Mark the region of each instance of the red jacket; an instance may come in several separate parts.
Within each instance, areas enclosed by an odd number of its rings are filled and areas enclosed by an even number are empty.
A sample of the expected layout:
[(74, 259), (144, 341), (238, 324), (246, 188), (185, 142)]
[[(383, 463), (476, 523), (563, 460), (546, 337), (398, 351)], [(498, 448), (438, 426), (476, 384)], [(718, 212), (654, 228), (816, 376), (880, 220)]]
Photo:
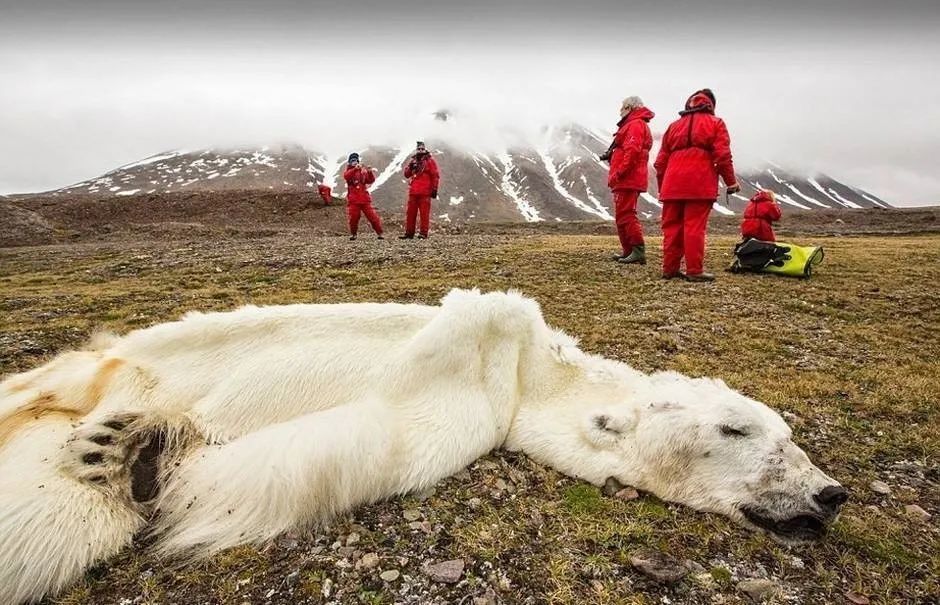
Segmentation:
[(685, 111), (680, 112), (681, 117), (670, 125), (663, 137), (660, 151), (654, 165), (658, 182), (660, 200), (716, 200), (718, 193), (718, 175), (728, 187), (736, 183), (730, 147), (730, 137), (724, 121), (714, 116), (714, 106), (709, 98), (703, 94), (695, 94), (687, 103)]
[(608, 187), (613, 191), (631, 190), (646, 191), (648, 187), (648, 168), (649, 154), (653, 140), (648, 124), (655, 114), (646, 107), (637, 107), (618, 123), (619, 128), (614, 138), (614, 149), (611, 156), (608, 180)]
[(405, 178), (410, 180), (409, 191), (410, 195), (430, 196), (437, 191), (440, 177), (438, 167), (433, 157), (429, 154), (424, 154), (421, 156), (411, 156), (405, 164), (404, 173)]
[(772, 193), (765, 191), (758, 191), (750, 200), (744, 211), (744, 219), (741, 225), (741, 232), (744, 239), (752, 238), (764, 241), (774, 242), (776, 238), (771, 224), (781, 218), (781, 208), (776, 202)]
[(371, 196), (368, 190), (368, 185), (372, 184), (375, 180), (375, 174), (371, 171), (364, 168), (360, 165), (353, 167), (347, 167), (343, 175), (347, 185), (347, 202), (351, 204), (360, 204), (371, 203)]
[(331, 191), (332, 193), (331, 187), (324, 184), (318, 184), (318, 192), (321, 197), (326, 204), (330, 203), (331, 199)]

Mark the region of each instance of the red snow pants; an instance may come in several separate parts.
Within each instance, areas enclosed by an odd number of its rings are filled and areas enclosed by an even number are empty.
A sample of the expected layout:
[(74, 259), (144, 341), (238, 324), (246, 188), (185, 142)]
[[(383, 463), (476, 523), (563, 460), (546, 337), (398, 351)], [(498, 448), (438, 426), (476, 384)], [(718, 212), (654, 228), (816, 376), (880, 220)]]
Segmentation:
[(406, 209), (406, 214), (405, 235), (412, 237), (415, 233), (417, 217), (420, 211), (420, 235), (427, 237), (429, 230), (431, 197), (427, 195), (409, 194)]
[(619, 190), (613, 192), (613, 200), (615, 208), (615, 221), (618, 235), (624, 255), (629, 255), (633, 246), (644, 246), (642, 227), (637, 216), (637, 204), (640, 192), (636, 190)]
[(685, 257), (686, 271), (688, 275), (697, 275), (702, 273), (705, 250), (707, 223), (714, 200), (664, 200), (661, 217), (663, 236), (663, 275), (676, 275), (680, 270), (682, 258)]
[(349, 202), (347, 205), (347, 214), (349, 230), (351, 235), (356, 235), (361, 214), (364, 214), (367, 220), (377, 235), (383, 235), (383, 229), (381, 220), (370, 202)]

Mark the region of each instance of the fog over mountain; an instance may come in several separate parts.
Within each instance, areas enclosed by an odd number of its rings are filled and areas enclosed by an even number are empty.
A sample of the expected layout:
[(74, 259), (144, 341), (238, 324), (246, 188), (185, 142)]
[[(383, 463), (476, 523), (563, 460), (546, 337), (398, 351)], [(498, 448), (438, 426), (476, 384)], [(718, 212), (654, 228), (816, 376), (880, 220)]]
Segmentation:
[(545, 126), (574, 122), (609, 135), (621, 97), (638, 93), (657, 114), (652, 129), (662, 133), (691, 91), (709, 85), (718, 94), (718, 112), (728, 122), (739, 169), (757, 168), (769, 159), (798, 174), (821, 171), (897, 205), (940, 201), (940, 179), (934, 167), (940, 144), (940, 105), (933, 101), (940, 87), (931, 74), (940, 52), (940, 14), (936, 3), (848, 1), (776, 3), (614, 2), (361, 2), (357, 3), (245, 2), (61, 2), (41, 0), (3, 5), (0, 21), (0, 76), (8, 93), (0, 96), (0, 193), (38, 191), (63, 187), (162, 151), (293, 142), (333, 154), (439, 136), (431, 113), (443, 107), (454, 113), (461, 145), (494, 152), (521, 141), (531, 145)]

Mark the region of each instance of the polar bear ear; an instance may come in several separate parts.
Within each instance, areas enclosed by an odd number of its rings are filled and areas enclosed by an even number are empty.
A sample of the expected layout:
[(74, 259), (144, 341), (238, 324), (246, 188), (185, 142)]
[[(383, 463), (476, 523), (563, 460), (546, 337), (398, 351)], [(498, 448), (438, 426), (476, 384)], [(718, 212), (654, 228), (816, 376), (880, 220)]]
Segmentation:
[(587, 440), (598, 448), (610, 448), (617, 444), (623, 435), (632, 431), (635, 425), (635, 419), (629, 416), (607, 412), (596, 412), (589, 415), (583, 431)]

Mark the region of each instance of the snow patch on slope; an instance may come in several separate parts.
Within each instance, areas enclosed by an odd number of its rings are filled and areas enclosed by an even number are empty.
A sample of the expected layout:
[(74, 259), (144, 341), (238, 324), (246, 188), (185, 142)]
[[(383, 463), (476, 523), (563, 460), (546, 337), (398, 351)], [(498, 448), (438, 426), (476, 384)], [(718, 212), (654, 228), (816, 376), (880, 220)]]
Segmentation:
[(537, 152), (553, 184), (556, 191), (582, 211), (592, 214), (599, 217), (604, 220), (613, 220), (612, 215), (600, 203), (595, 197), (592, 201), (594, 205), (590, 205), (579, 199), (565, 189), (553, 161), (544, 148), (540, 148)]
[(495, 156), (503, 164), (503, 171), (500, 186), (501, 190), (513, 201), (520, 213), (527, 222), (538, 222), (543, 220), (540, 216), (538, 210), (524, 197), (524, 193), (519, 185), (512, 180), (512, 172), (515, 168), (511, 157), (507, 151), (503, 151)]

